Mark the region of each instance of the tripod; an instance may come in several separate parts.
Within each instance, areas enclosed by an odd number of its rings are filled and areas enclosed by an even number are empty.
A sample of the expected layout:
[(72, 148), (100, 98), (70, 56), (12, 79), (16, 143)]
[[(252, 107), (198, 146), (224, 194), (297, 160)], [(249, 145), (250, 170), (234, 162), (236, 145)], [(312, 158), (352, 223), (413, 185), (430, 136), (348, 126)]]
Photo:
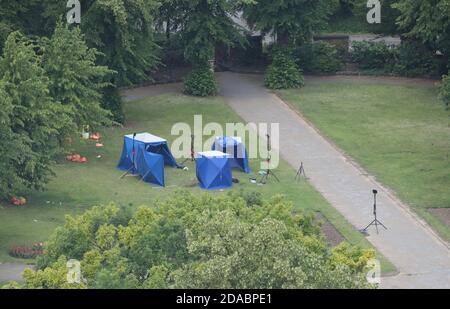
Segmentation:
[(274, 172), (270, 169), (271, 155), (270, 153), (272, 149), (270, 135), (268, 134), (266, 135), (267, 139), (267, 150), (268, 156), (266, 160), (267, 164), (267, 168), (264, 172), (259, 182), (259, 183), (264, 184), (266, 184), (267, 180), (268, 180), (269, 176), (273, 176), (276, 181), (279, 182), (281, 181), (279, 179)]
[(119, 178), (122, 179), (126, 176), (130, 175), (135, 176), (136, 169), (135, 158), (136, 153), (135, 150), (135, 139), (137, 134), (135, 133), (133, 133), (132, 151), (132, 166)]
[(373, 225), (375, 226), (378, 235), (378, 227), (379, 225), (383, 227), (383, 228), (387, 230), (387, 228), (382, 222), (377, 219), (377, 201), (376, 197), (378, 192), (377, 190), (373, 190), (374, 198), (374, 208), (373, 212), (374, 216), (374, 220), (366, 227), (360, 232), (365, 233), (367, 233), (368, 228)]
[(195, 137), (192, 133), (191, 138), (190, 152), (191, 157), (189, 158), (187, 158), (180, 164), (183, 165), (188, 161), (191, 160), (193, 163), (195, 160), (195, 154), (194, 147)]
[(301, 164), (299, 168), (295, 177), (295, 180), (298, 180), (302, 177), (300, 176), (304, 176), (305, 179), (308, 179), (306, 175), (306, 172), (305, 171), (303, 162), (301, 162)]

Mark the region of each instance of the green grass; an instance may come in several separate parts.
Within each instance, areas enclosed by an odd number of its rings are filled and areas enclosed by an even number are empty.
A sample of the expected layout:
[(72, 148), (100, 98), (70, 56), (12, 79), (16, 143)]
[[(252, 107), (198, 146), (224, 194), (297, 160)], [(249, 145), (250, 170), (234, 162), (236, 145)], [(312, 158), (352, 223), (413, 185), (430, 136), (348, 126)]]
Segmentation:
[(450, 240), (450, 228), (428, 212), (428, 208), (450, 207), (450, 136), (449, 113), (438, 99), (436, 88), (428, 86), (408, 86), (363, 82), (354, 83), (347, 81), (322, 82), (318, 81), (309, 81), (304, 89), (280, 91), (280, 96), (296, 107), (328, 137), (357, 161), (380, 181), (395, 191), (399, 198), (407, 203), (446, 239)]
[[(80, 154), (88, 156), (89, 164), (83, 165), (62, 161), (55, 168), (57, 176), (49, 185), (45, 192), (28, 192), (29, 204), (22, 208), (5, 206), (0, 209), (0, 261), (19, 261), (8, 256), (7, 249), (14, 244), (28, 244), (39, 241), (45, 241), (56, 227), (64, 223), (64, 214), (78, 214), (94, 205), (103, 204), (113, 201), (120, 204), (149, 205), (156, 199), (162, 199), (172, 196), (178, 189), (185, 189), (196, 194), (206, 192), (198, 188), (195, 173), (195, 165), (188, 161), (189, 172), (166, 167), (166, 188), (155, 187), (131, 177), (120, 180), (122, 173), (115, 168), (120, 155), (124, 134), (147, 131), (153, 134), (167, 138), (170, 143), (173, 139), (170, 134), (172, 125), (177, 122), (186, 122), (192, 124), (194, 114), (203, 114), (203, 123), (215, 121), (221, 123), (241, 121), (235, 113), (219, 98), (200, 99), (179, 95), (164, 95), (127, 103), (125, 107), (128, 123), (123, 127), (108, 129), (102, 132), (104, 148), (96, 149), (93, 142), (79, 141), (74, 147)], [(297, 209), (302, 209), (308, 212), (321, 212), (340, 232), (350, 243), (357, 244), (367, 248), (370, 244), (360, 234), (305, 181), (294, 182), (295, 171), (283, 161), (276, 173), (283, 182), (262, 186), (249, 183), (249, 175), (234, 170), (233, 175), (239, 179), (240, 183), (234, 185), (233, 190), (259, 191), (267, 198), (281, 193), (294, 202)], [(392, 272), (395, 268), (381, 256), (384, 272)], [(251, 160), (250, 165), (253, 171), (259, 171), (259, 160)], [(98, 154), (103, 157), (97, 159)]]

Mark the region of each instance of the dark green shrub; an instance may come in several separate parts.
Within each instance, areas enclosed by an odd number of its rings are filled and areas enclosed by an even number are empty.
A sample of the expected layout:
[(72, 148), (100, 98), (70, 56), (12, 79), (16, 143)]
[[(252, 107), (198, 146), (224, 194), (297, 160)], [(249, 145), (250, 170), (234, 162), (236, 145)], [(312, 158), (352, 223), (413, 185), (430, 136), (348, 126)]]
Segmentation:
[(392, 65), (395, 58), (395, 49), (389, 48), (385, 43), (381, 42), (370, 42), (365, 41), (361, 42), (354, 42), (350, 54), (350, 58), (352, 62), (358, 64), (359, 68), (364, 69), (389, 69)]
[(157, 42), (157, 44), (162, 47), (158, 56), (161, 60), (161, 62), (165, 67), (170, 68), (174, 68), (187, 65), (184, 55), (184, 47), (183, 42), (179, 34), (172, 34), (168, 40), (164, 35), (164, 38), (160, 38)]
[(345, 63), (344, 56), (344, 49), (340, 50), (333, 45), (326, 42), (319, 41), (311, 44), (304, 44), (297, 49), (295, 54), (297, 63), (304, 72), (311, 73), (334, 73), (342, 69)]
[(124, 124), (125, 118), (122, 106), (122, 99), (120, 95), (119, 91), (115, 86), (112, 86), (105, 88), (102, 90), (103, 94), (103, 96), (101, 104), (102, 108), (103, 108), (112, 112), (113, 117), (113, 121)]
[(275, 50), (273, 58), (272, 63), (267, 70), (265, 80), (265, 84), (268, 88), (273, 89), (280, 89), (299, 88), (304, 86), (304, 80), (302, 71), (300, 70), (295, 62), (294, 58), (290, 52), (286, 50)]
[(191, 73), (186, 77), (184, 84), (184, 93), (190, 95), (203, 97), (216, 95), (218, 91), (218, 87), (214, 75), (214, 73), (206, 63), (205, 65), (199, 66), (193, 69)]
[(444, 76), (443, 75), (442, 83), (440, 87), (440, 89), (439, 94), (441, 98), (447, 106), (448, 107), (450, 107), (450, 71), (449, 74)]
[(265, 60), (262, 44), (261, 37), (256, 37), (249, 36), (247, 39), (247, 44), (244, 46), (237, 46), (234, 50), (234, 57), (237, 64), (245, 66), (250, 66), (264, 64)]
[(396, 51), (396, 59), (394, 69), (394, 73), (404, 76), (412, 77), (425, 76), (439, 76), (439, 66), (434, 52), (427, 48), (423, 45), (415, 42), (404, 42)]

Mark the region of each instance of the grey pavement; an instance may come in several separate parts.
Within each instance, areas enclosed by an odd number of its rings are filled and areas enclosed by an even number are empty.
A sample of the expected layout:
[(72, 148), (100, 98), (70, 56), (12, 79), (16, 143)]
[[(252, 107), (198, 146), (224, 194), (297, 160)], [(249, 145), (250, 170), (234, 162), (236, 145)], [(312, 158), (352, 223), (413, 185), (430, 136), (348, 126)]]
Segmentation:
[(450, 288), (450, 253), (448, 245), (443, 241), (405, 205), (393, 196), (389, 190), (384, 187), (353, 162), (331, 143), (321, 136), (316, 129), (275, 95), (266, 90), (263, 85), (261, 76), (245, 75), (230, 73), (218, 73), (221, 93), (231, 107), (247, 122), (260, 123), (280, 123), (280, 155), (296, 170), (304, 161), (306, 171), (312, 185), (358, 230), (366, 226), (372, 219), (373, 189), (379, 190), (378, 203), (379, 219), (387, 226), (388, 230), (381, 229), (378, 235), (371, 229), (367, 240), (397, 267), (400, 275), (382, 278), (381, 288)]
[(22, 264), (6, 263), (2, 263), (1, 265), (0, 263), (0, 282), (4, 282), (13, 281), (21, 282), (23, 281), (22, 274), (23, 271), (28, 268), (32, 268), (33, 267), (28, 265)]

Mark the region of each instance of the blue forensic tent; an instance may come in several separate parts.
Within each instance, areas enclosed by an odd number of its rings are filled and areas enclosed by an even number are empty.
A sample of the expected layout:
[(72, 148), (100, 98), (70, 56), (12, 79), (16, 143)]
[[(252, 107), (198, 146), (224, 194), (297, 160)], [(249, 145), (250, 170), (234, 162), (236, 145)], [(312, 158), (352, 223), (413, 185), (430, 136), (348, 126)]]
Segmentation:
[[(142, 133), (136, 135), (134, 142), (135, 154), (137, 154), (141, 148), (148, 152), (152, 152), (163, 156), (165, 164), (174, 167), (179, 166), (171, 153), (166, 140), (148, 133)], [(133, 134), (124, 136), (124, 140), (122, 154), (118, 166), (118, 168), (122, 170), (128, 171), (132, 169), (133, 155)], [(137, 169), (137, 166), (134, 166), (132, 172), (135, 173)], [(134, 160), (135, 164), (136, 165), (136, 160)]]
[(242, 142), (240, 137), (221, 136), (216, 138), (214, 144), (213, 142), (212, 150), (216, 150), (221, 151), (230, 155), (229, 161), (232, 169), (236, 167), (242, 169), (246, 173), (250, 172), (247, 152), (245, 146)]
[(141, 148), (137, 156), (136, 162), (137, 168), (137, 173), (142, 176), (142, 180), (149, 183), (153, 183), (161, 186), (165, 186), (164, 173), (164, 159), (162, 155), (149, 152)]
[(228, 154), (217, 151), (210, 151), (198, 153), (196, 160), (196, 172), (201, 188), (211, 190), (228, 188), (232, 187), (232, 175), (230, 163)]

